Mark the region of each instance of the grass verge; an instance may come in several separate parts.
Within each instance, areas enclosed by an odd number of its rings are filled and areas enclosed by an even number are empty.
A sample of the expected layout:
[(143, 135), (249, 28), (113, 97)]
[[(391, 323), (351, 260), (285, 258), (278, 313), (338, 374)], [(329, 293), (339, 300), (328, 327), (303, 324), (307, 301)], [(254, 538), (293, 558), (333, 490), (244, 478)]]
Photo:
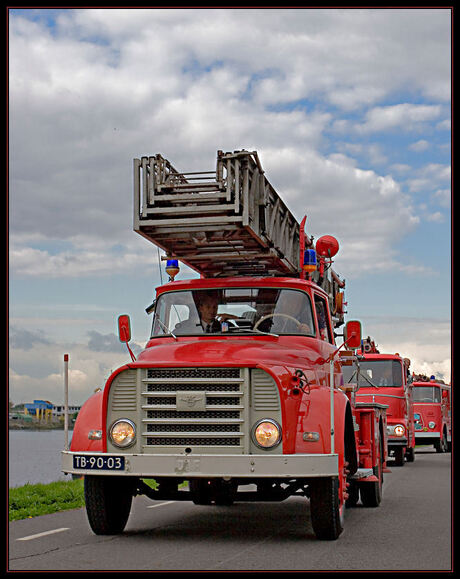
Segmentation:
[(29, 484), (19, 487), (9, 488), (9, 521), (19, 520), (72, 509), (79, 508), (84, 506), (84, 500), (83, 479), (76, 479), (69, 481), (59, 481), (47, 484)]
[[(84, 507), (85, 506), (84, 495), (84, 486), (83, 479), (76, 479), (68, 481), (59, 481), (47, 484), (27, 484), (23, 486), (9, 488), (9, 521), (20, 520), (67, 510)], [(155, 489), (158, 487), (157, 482), (153, 479), (145, 479), (145, 483)]]

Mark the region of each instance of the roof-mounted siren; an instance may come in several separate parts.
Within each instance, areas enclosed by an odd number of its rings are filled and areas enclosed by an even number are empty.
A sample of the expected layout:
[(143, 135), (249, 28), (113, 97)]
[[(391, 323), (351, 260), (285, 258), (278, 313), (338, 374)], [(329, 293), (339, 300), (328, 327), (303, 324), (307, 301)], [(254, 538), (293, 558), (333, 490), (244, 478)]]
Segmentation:
[(165, 270), (169, 276), (169, 282), (174, 281), (175, 277), (179, 272), (180, 271), (178, 259), (172, 259), (168, 258), (167, 261)]
[(316, 245), (316, 251), (320, 258), (320, 262), (328, 257), (331, 262), (334, 256), (338, 253), (339, 248), (339, 244), (336, 238), (330, 235), (324, 235), (317, 240)]
[(339, 244), (336, 238), (330, 235), (326, 235), (319, 238), (316, 243), (316, 252), (319, 258), (319, 284), (321, 285), (322, 281), (324, 277), (326, 263), (329, 267), (332, 263), (332, 259), (338, 252), (339, 248)]
[[(317, 240), (316, 245), (316, 252), (319, 259), (319, 277), (318, 284), (322, 285), (326, 269), (326, 265), (331, 266), (333, 260), (331, 259), (339, 252), (339, 243), (337, 239), (330, 235), (324, 235)], [(344, 287), (344, 281), (340, 281), (337, 275), (331, 268), (332, 288), (332, 298), (333, 302), (331, 305), (334, 316), (343, 316), (346, 303), (344, 300), (344, 293), (339, 289)]]
[(303, 263), (302, 267), (303, 271), (309, 274), (317, 270), (317, 260), (316, 253), (315, 249), (304, 249)]

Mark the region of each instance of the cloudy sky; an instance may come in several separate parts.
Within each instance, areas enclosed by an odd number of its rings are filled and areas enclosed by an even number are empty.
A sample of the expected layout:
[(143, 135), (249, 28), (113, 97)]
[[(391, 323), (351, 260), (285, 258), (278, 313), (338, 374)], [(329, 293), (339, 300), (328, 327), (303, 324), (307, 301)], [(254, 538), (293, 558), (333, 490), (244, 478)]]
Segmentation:
[[(81, 404), (129, 355), (116, 336), (116, 319), (121, 312), (131, 314), (134, 350), (139, 351), (148, 339), (151, 321), (145, 312), (160, 281), (157, 248), (132, 230), (132, 159), (161, 153), (180, 171), (214, 171), (217, 150), (257, 149), (265, 174), (299, 221), (307, 214), (307, 232), (316, 238), (327, 233), (337, 237), (341, 247), (333, 268), (346, 280), (347, 319), (361, 319), (364, 334), (372, 336), (382, 351), (400, 353), (412, 359), (412, 370), (451, 379), (451, 9), (328, 8), (186, 9), (65, 9), (11, 9), (9, 15), (9, 397), (15, 403), (44, 398), (60, 404), (63, 399), (63, 354), (70, 354), (70, 404)], [(177, 279), (194, 276), (184, 267)]]

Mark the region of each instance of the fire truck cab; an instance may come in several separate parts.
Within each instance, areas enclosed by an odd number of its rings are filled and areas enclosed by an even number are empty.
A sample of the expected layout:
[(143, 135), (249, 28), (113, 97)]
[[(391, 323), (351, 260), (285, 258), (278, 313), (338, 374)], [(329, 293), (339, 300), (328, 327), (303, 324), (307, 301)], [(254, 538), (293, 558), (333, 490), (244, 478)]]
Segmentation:
[[(135, 230), (167, 252), (166, 270), (171, 280), (157, 289), (154, 303), (147, 309), (153, 316), (151, 335), (143, 351), (111, 374), (102, 392), (95, 393), (82, 408), (77, 419), (70, 449), (62, 452), (62, 471), (84, 476), (86, 510), (90, 526), (96, 534), (122, 533), (128, 519), (133, 496), (143, 494), (154, 500), (187, 500), (199, 505), (228, 506), (237, 501), (282, 501), (294, 495), (309, 498), (313, 531), (319, 539), (337, 539), (343, 528), (345, 507), (355, 505), (360, 497), (364, 507), (378, 507), (382, 497), (383, 472), (386, 465), (386, 405), (378, 401), (356, 402), (354, 386), (344, 385), (342, 367), (352, 362), (361, 339), (361, 324), (352, 320), (345, 327), (342, 347), (335, 344), (335, 329), (344, 323), (343, 282), (330, 266), (339, 246), (334, 238), (325, 235), (314, 243), (304, 232), (305, 219), (299, 225), (265, 177), (256, 152), (240, 151), (225, 153), (219, 150), (215, 174), (179, 173), (160, 155), (134, 160)], [(176, 281), (180, 260), (199, 273), (201, 278)], [(119, 316), (119, 337), (127, 346), (131, 335), (129, 316)]]
[(447, 452), (451, 452), (451, 386), (439, 381), (433, 375), (429, 378), (425, 376), (414, 377), (413, 388), (415, 432), (416, 445), (433, 445), (438, 453)]

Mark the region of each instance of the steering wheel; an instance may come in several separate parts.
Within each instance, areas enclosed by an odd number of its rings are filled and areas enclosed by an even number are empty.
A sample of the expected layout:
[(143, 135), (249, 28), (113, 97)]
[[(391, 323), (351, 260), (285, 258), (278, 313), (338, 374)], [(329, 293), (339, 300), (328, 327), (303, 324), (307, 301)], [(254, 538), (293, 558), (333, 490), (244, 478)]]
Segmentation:
[(257, 330), (260, 324), (267, 319), (273, 317), (279, 317), (281, 316), (289, 319), (295, 322), (299, 327), (301, 326), (301, 322), (300, 322), (295, 318), (294, 317), (287, 314), (281, 313), (271, 313), (273, 314), (269, 314), (262, 316), (254, 325), (252, 329)]

